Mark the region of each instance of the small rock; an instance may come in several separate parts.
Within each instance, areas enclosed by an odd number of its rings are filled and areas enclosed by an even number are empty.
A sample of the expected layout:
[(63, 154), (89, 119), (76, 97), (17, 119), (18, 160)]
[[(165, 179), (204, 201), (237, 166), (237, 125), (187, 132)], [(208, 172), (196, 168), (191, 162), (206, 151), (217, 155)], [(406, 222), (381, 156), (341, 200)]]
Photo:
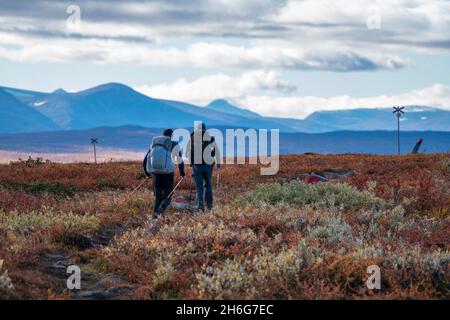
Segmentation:
[(63, 241), (64, 244), (78, 247), (80, 249), (86, 249), (91, 248), (93, 247), (92, 240), (89, 238), (85, 236), (81, 235), (73, 235), (75, 236), (66, 237)]
[(102, 292), (98, 291), (93, 291), (87, 290), (89, 291), (84, 291), (80, 293), (80, 296), (84, 298), (92, 298), (99, 294), (100, 293)]
[(65, 262), (60, 260), (56, 262), (53, 265), (54, 268), (61, 269), (66, 269), (67, 266)]

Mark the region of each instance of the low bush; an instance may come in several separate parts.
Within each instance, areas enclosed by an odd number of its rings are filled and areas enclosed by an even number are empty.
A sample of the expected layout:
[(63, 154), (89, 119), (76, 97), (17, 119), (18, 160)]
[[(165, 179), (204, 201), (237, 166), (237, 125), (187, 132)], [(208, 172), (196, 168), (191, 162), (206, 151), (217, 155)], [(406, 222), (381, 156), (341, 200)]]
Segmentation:
[(308, 205), (314, 208), (321, 208), (347, 210), (369, 209), (375, 206), (386, 206), (386, 201), (376, 197), (372, 193), (365, 191), (360, 191), (351, 185), (344, 183), (339, 183), (335, 184), (327, 183), (308, 184), (298, 181), (294, 181), (286, 184), (278, 184), (280, 183), (261, 185), (257, 186), (256, 190), (243, 197), (238, 198), (234, 203), (237, 206), (250, 207), (256, 207), (276, 205), (285, 203), (297, 207)]
[(342, 220), (341, 215), (328, 215), (326, 214), (322, 216), (319, 216), (318, 221), (315, 225), (308, 226), (307, 230), (310, 235), (328, 243), (351, 242), (352, 233), (352, 229), (349, 224)]
[(40, 195), (48, 193), (58, 196), (65, 196), (72, 197), (75, 193), (75, 188), (66, 186), (62, 184), (58, 183), (33, 183), (29, 184), (15, 183), (5, 183), (0, 185), (2, 187), (6, 189), (15, 190), (22, 190), (28, 193), (35, 195)]
[[(449, 155), (419, 155), (402, 157), (349, 155), (330, 156), (314, 155), (308, 156), (292, 155), (281, 157), (280, 173), (275, 176), (260, 176), (259, 166), (223, 166), (220, 189), (214, 190), (214, 210), (202, 213), (180, 211), (171, 206), (161, 218), (151, 219), (153, 198), (150, 183), (128, 198), (129, 193), (139, 182), (140, 163), (71, 164), (44, 164), (29, 166), (22, 164), (0, 165), (0, 184), (47, 184), (34, 195), (22, 188), (12, 189), (0, 188), (0, 256), (5, 262), (1, 275), (6, 288), (12, 281), (14, 289), (7, 292), (0, 288), (0, 297), (36, 299), (72, 298), (63, 281), (47, 271), (47, 253), (67, 254), (64, 262), (78, 264), (96, 282), (104, 284), (113, 278), (130, 288), (129, 294), (122, 290), (113, 298), (188, 299), (216, 298), (225, 299), (397, 299), (405, 298), (440, 299), (449, 297), (449, 200), (450, 181), (441, 164)], [(355, 174), (338, 183), (330, 182), (311, 185), (298, 181), (308, 172), (324, 170), (328, 168), (352, 168)], [(367, 266), (379, 265), (381, 274), (381, 290), (367, 289)], [(76, 194), (70, 197), (42, 190), (55, 183), (76, 188)], [(64, 240), (89, 238), (94, 234), (95, 242), (104, 246), (85, 249)], [(179, 194), (187, 197), (193, 186), (186, 178), (177, 190)], [(118, 283), (106, 285), (113, 293)], [(128, 199), (122, 207), (117, 206), (123, 199)]]
[(450, 173), (450, 158), (446, 158), (442, 160), (440, 165), (441, 165), (442, 170), (447, 173)]
[(11, 230), (16, 233), (21, 234), (28, 234), (32, 232), (39, 231), (48, 230), (54, 227), (57, 228), (61, 228), (63, 232), (76, 234), (75, 233), (90, 235), (99, 228), (99, 222), (97, 218), (89, 214), (81, 215), (77, 215), (70, 212), (68, 213), (58, 213), (54, 212), (49, 208), (44, 208), (43, 210), (38, 212), (34, 211), (22, 213), (15, 211), (7, 213), (0, 211), (0, 229), (7, 230)]
[(3, 260), (0, 260), (0, 292), (3, 290), (12, 290), (14, 287), (12, 281), (8, 275), (8, 271), (7, 270), (3, 270)]

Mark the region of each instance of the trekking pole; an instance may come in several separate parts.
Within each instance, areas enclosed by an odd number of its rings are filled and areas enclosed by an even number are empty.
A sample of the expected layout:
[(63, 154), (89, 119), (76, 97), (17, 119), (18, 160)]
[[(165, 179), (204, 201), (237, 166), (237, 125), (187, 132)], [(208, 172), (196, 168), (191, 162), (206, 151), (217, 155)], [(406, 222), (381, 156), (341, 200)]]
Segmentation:
[(145, 183), (147, 180), (147, 178), (144, 180), (131, 192), (117, 205), (116, 209), (120, 209), (129, 199), (132, 195), (136, 193)]
[(221, 168), (220, 166), (217, 170), (217, 189), (219, 189), (220, 185)]
[(193, 191), (194, 187), (195, 189), (194, 183), (194, 179), (193, 175), (191, 175), (190, 184), (190, 191), (189, 198), (190, 206), (193, 206), (194, 199), (192, 195)]
[(178, 185), (176, 185), (168, 196), (167, 198), (169, 199), (173, 194), (178, 187), (181, 183), (183, 181), (184, 177), (181, 177), (180, 181), (176, 184)]

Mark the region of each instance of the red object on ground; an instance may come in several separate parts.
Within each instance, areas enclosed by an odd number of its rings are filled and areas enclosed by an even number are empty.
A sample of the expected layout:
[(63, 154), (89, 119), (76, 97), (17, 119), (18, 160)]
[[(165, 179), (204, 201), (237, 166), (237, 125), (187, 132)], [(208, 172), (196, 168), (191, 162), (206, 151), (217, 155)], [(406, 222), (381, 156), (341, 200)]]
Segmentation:
[(308, 185), (309, 184), (313, 184), (317, 183), (321, 181), (319, 177), (310, 175), (307, 180)]
[(178, 209), (183, 209), (189, 206), (189, 203), (184, 197), (180, 196), (179, 197), (175, 197), (172, 202), (174, 207)]

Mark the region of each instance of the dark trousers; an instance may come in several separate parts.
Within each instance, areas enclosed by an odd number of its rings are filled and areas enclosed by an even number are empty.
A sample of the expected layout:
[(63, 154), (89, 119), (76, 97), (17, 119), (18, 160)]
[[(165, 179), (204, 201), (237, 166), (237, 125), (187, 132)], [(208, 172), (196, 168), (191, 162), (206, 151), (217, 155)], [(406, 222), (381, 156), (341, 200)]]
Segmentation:
[(212, 183), (211, 184), (213, 169), (213, 165), (202, 164), (200, 165), (193, 165), (193, 176), (195, 181), (197, 194), (198, 205), (199, 209), (204, 207), (204, 201), (203, 197), (205, 196), (206, 203), (208, 208), (212, 207), (213, 202)]
[(168, 196), (171, 192), (173, 188), (174, 178), (174, 174), (152, 174), (153, 184), (153, 190), (155, 198), (154, 207), (154, 213), (163, 213), (169, 205), (171, 200)]

